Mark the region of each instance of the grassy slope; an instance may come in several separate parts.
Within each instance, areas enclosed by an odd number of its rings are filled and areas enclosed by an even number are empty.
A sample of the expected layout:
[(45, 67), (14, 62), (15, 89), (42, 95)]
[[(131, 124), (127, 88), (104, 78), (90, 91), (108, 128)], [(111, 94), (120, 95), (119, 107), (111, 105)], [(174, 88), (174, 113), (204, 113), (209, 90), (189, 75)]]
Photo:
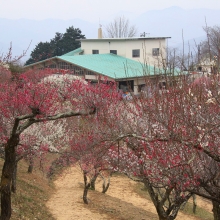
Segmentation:
[[(52, 220), (54, 219), (50, 213), (45, 205), (51, 193), (53, 193), (53, 187), (47, 183), (49, 182), (40, 171), (33, 171), (33, 174), (28, 174), (27, 171), (28, 166), (24, 161), (20, 161), (18, 165), (17, 191), (16, 195), (12, 193), (12, 210), (13, 208), (12, 216), (11, 220), (22, 220), (20, 219), (29, 220), (44, 220), (42, 219)], [(3, 162), (1, 159), (0, 164), (0, 168), (2, 168)]]
[[(18, 167), (17, 190), (17, 194), (12, 194), (12, 207), (13, 211), (11, 220), (18, 220), (22, 219), (27, 220), (40, 220), (44, 219), (51, 220), (55, 220), (52, 216), (45, 205), (50, 196), (54, 191), (52, 184), (49, 184), (48, 181), (43, 173), (37, 170), (34, 170), (33, 174), (28, 174), (27, 171), (28, 166), (24, 161), (20, 161)], [(203, 220), (213, 220), (213, 215), (205, 210), (197, 207), (197, 212), (196, 216)], [(150, 199), (147, 192), (143, 188), (143, 184), (137, 184), (134, 190), (137, 193), (141, 196), (147, 199)], [(103, 200), (102, 207), (90, 207), (93, 209), (97, 209), (102, 212), (109, 214), (109, 210), (107, 210), (108, 205), (105, 197), (105, 203)], [(185, 208), (184, 212), (192, 216), (192, 204), (188, 203)], [(0, 167), (1, 169), (4, 161), (0, 160)], [(97, 199), (101, 199), (102, 195), (98, 195)], [(111, 212), (111, 215), (113, 216), (117, 213)], [(122, 211), (121, 218), (124, 214), (123, 213), (124, 210), (119, 210)], [(117, 214), (118, 218), (120, 216), (118, 212)]]

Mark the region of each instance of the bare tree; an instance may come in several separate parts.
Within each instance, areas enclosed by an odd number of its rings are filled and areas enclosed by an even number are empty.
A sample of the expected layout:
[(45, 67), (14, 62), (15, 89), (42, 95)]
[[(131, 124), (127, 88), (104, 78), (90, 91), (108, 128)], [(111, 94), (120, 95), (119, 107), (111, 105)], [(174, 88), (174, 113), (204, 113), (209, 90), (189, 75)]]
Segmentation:
[(137, 33), (137, 29), (135, 25), (130, 25), (130, 23), (129, 19), (128, 19), (123, 16), (121, 17), (117, 17), (105, 27), (104, 37), (115, 38), (119, 38), (134, 37)]
[(200, 50), (201, 56), (200, 54), (202, 65), (210, 66), (212, 74), (213, 73), (217, 73), (219, 69), (220, 63), (220, 26), (215, 26), (211, 27), (206, 25), (204, 28), (205, 33), (206, 31), (207, 38), (205, 41), (201, 42), (201, 46)]

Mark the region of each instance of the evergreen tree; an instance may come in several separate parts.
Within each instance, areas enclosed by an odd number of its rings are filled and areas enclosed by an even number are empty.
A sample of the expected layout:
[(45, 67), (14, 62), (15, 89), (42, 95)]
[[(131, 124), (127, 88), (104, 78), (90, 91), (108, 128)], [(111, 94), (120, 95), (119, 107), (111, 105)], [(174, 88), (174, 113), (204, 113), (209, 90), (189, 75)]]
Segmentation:
[(85, 38), (85, 35), (82, 35), (81, 30), (79, 28), (75, 28), (72, 26), (65, 30), (67, 31), (64, 33), (62, 41), (63, 41), (62, 47), (63, 51), (62, 51), (63, 53), (62, 54), (68, 53), (69, 52), (80, 47), (80, 42), (78, 41), (74, 41), (77, 39)]
[(63, 34), (58, 32), (56, 32), (55, 36), (52, 40), (51, 38), (51, 42), (50, 42), (53, 49), (53, 56), (59, 56), (63, 54), (62, 50), (63, 51), (62, 47), (63, 49)]
[(49, 41), (51, 42), (40, 42), (31, 53), (31, 57), (27, 60), (25, 65), (27, 65), (56, 56), (60, 56), (71, 51), (80, 47), (80, 42), (74, 40), (78, 39), (85, 38), (85, 34), (84, 36), (79, 28), (75, 28), (72, 26), (68, 28), (67, 28), (65, 33), (64, 34), (57, 32), (56, 33), (54, 38)]
[(41, 42), (37, 44), (35, 48), (31, 53), (31, 58), (27, 60), (25, 65), (27, 65), (40, 61), (44, 60), (48, 58), (52, 57), (53, 53), (53, 48), (52, 48), (50, 43), (48, 42)]

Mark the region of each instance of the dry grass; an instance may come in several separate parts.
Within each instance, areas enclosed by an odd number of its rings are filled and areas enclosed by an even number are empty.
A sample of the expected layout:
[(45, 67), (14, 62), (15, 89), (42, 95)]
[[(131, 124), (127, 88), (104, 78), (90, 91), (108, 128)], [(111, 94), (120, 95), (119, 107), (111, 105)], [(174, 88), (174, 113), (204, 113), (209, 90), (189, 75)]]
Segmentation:
[[(18, 164), (17, 190), (16, 194), (12, 194), (12, 215), (11, 219), (14, 220), (45, 220), (54, 220), (51, 214), (48, 210), (45, 204), (54, 190), (52, 184), (49, 184), (43, 173), (35, 169), (32, 174), (27, 173), (28, 166), (24, 161), (20, 161)], [(1, 159), (0, 164), (1, 170), (2, 168), (3, 162)]]

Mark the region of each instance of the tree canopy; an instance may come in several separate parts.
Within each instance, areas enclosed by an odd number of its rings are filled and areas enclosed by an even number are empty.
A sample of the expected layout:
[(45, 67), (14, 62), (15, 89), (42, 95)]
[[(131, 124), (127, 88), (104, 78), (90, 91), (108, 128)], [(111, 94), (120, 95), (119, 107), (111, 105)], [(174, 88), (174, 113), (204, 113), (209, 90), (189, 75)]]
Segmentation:
[(27, 65), (50, 58), (54, 56), (59, 56), (71, 51), (80, 47), (80, 42), (74, 40), (78, 39), (85, 38), (85, 34), (84, 36), (79, 28), (75, 28), (72, 26), (68, 28), (67, 28), (65, 33), (64, 34), (57, 32), (55, 34), (54, 38), (51, 39), (50, 42), (39, 42), (31, 53), (31, 57), (27, 60), (25, 65)]

